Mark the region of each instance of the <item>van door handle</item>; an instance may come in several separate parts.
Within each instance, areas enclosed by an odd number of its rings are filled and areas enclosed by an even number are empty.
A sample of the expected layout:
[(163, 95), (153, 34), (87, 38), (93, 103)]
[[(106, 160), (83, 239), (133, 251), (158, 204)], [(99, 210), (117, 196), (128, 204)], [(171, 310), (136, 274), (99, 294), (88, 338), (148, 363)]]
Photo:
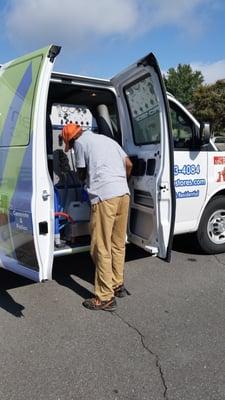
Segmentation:
[(47, 191), (48, 190), (43, 190), (42, 194), (42, 198), (45, 202), (47, 200), (50, 195)]
[(159, 189), (162, 190), (168, 190), (168, 185), (167, 184), (163, 184), (159, 186)]

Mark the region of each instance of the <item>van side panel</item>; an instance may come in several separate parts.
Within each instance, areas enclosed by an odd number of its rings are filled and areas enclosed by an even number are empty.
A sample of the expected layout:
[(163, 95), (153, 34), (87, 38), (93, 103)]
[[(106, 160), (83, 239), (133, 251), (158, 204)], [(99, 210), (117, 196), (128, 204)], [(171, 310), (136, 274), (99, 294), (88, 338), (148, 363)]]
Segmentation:
[(20, 58), (18, 62), (15, 61), (5, 66), (0, 72), (0, 262), (3, 267), (11, 269), (9, 264), (13, 264), (13, 271), (16, 265), (38, 271), (38, 264), (35, 251), (33, 235), (33, 229), (31, 212), (32, 182), (32, 116), (36, 85), (42, 60), (42, 56), (39, 55), (30, 59)]

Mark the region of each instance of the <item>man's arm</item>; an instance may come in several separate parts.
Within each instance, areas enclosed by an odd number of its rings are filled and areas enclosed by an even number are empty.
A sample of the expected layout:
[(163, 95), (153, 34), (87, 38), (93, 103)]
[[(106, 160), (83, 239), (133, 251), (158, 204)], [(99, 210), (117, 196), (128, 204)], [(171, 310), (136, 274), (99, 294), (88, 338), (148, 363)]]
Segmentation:
[(86, 178), (87, 170), (86, 166), (85, 168), (77, 168), (77, 172), (79, 180), (82, 182), (84, 182)]
[(82, 183), (85, 181), (87, 173), (87, 169), (86, 165), (84, 149), (82, 145), (82, 144), (75, 140), (74, 144), (74, 148), (75, 164), (77, 172), (78, 178)]
[(128, 178), (130, 177), (133, 165), (130, 159), (128, 158), (130, 157), (125, 157), (125, 165), (127, 178)]

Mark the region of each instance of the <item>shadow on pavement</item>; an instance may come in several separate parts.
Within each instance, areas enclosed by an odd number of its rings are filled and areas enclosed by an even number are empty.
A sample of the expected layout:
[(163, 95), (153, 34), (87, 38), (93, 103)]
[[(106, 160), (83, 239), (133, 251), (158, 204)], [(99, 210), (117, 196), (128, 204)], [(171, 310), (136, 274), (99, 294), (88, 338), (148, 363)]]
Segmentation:
[(204, 253), (199, 247), (196, 239), (194, 235), (195, 234), (185, 234), (183, 235), (179, 235), (174, 237), (173, 243), (173, 247), (172, 247), (175, 252), (179, 252), (187, 254), (203, 255)]
[(0, 307), (13, 315), (18, 318), (23, 317), (23, 315), (22, 311), (24, 310), (24, 306), (16, 302), (13, 298), (7, 291), (8, 290), (19, 287), (35, 283), (32, 281), (17, 275), (9, 271), (3, 270), (5, 269), (0, 269)]
[(25, 307), (22, 305), (16, 302), (15, 301), (12, 297), (6, 290), (2, 289), (0, 289), (0, 307), (13, 315), (18, 318), (23, 317), (23, 315), (22, 311), (23, 311)]
[(151, 257), (151, 255), (147, 252), (139, 247), (132, 244), (128, 244), (126, 250), (126, 257), (125, 261), (127, 262), (136, 260), (144, 258)]
[[(69, 256), (61, 257), (55, 259), (53, 267), (53, 279), (59, 283), (59, 284), (69, 288), (80, 296), (85, 299), (93, 295), (88, 289), (76, 281), (76, 277), (93, 285), (94, 285), (95, 267), (88, 252)], [(33, 284), (35, 283), (30, 280), (3, 269), (0, 269), (0, 307), (17, 317), (23, 317), (22, 311), (24, 306), (15, 302), (12, 296), (6, 291), (11, 289)], [(149, 257), (149, 254), (143, 250), (133, 245), (128, 244), (126, 251), (126, 262), (148, 257)]]
[(20, 287), (29, 285), (34, 284), (34, 281), (18, 275), (10, 271), (0, 268), (0, 288), (6, 290), (7, 290)]
[(94, 278), (95, 268), (90, 257), (89, 253), (82, 253), (69, 256), (61, 257), (55, 259), (53, 267), (53, 279), (57, 281), (61, 285), (65, 286), (69, 288), (75, 292), (81, 297), (85, 299), (90, 297), (94, 294), (76, 281), (76, 278), (79, 278), (83, 280), (92, 284), (94, 283)]
[[(85, 299), (93, 296), (93, 293), (76, 281), (76, 278), (79, 278), (85, 281), (94, 285), (95, 267), (92, 261), (89, 253), (82, 253), (71, 256), (55, 258), (57, 259), (54, 261), (53, 274), (53, 279), (57, 281), (61, 285), (65, 286), (69, 288), (75, 292), (80, 296)], [(131, 261), (137, 259), (149, 257), (149, 254), (143, 250), (133, 245), (128, 245), (126, 252), (126, 262)]]

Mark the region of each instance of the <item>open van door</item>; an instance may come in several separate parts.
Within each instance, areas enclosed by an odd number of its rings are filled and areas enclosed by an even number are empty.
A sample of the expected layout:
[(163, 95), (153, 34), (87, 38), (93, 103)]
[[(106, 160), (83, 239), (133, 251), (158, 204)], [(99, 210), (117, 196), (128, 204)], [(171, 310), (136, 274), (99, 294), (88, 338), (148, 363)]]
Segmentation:
[(128, 241), (133, 243), (156, 255), (169, 261), (171, 252), (175, 218), (175, 194), (173, 174), (173, 146), (172, 133), (170, 124), (169, 111), (166, 94), (159, 67), (154, 55), (151, 53), (115, 77), (111, 81), (117, 92), (121, 126), (123, 142), (123, 147), (133, 162), (133, 169), (129, 184), (131, 192), (131, 203), (128, 227)]
[(53, 202), (52, 187), (47, 167), (46, 144), (46, 108), (49, 83), (54, 60), (61, 48), (57, 46), (50, 46), (19, 58), (1, 66), (0, 71), (0, 265), (5, 268), (34, 280), (39, 281), (49, 278), (51, 269), (53, 254), (53, 242), (52, 238), (54, 218), (52, 209), (50, 205), (50, 194)]

